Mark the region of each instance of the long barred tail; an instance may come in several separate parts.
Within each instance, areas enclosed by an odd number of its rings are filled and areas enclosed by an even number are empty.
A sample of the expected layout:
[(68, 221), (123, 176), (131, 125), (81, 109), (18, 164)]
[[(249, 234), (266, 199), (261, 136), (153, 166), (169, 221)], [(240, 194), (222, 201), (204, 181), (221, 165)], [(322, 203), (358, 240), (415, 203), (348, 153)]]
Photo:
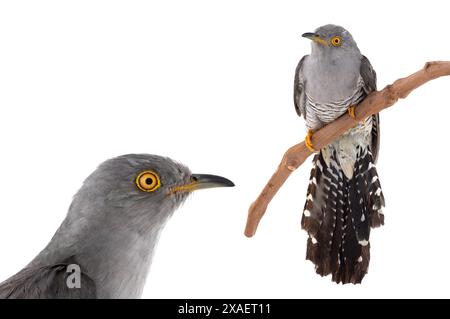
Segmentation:
[(302, 228), (308, 232), (309, 236), (307, 243), (307, 254), (306, 258), (314, 263), (318, 274), (325, 276), (331, 273), (333, 282), (341, 283), (360, 283), (367, 272), (370, 258), (370, 246), (369, 242), (370, 228), (379, 226), (384, 224), (384, 216), (381, 210), (384, 205), (384, 199), (379, 181), (372, 154), (368, 148), (358, 148), (353, 176), (350, 180), (345, 176), (338, 162), (335, 151), (331, 154), (329, 166), (325, 162), (321, 152), (314, 157), (310, 182), (307, 193), (307, 198), (302, 218)]

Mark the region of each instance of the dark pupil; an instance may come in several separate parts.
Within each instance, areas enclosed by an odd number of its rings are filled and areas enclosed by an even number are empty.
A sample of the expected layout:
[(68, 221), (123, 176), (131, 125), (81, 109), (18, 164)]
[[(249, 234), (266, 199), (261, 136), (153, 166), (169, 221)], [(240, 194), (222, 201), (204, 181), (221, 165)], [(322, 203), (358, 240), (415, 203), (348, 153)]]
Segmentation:
[(146, 177), (145, 183), (148, 185), (152, 185), (153, 181), (153, 179), (149, 177), (147, 179)]

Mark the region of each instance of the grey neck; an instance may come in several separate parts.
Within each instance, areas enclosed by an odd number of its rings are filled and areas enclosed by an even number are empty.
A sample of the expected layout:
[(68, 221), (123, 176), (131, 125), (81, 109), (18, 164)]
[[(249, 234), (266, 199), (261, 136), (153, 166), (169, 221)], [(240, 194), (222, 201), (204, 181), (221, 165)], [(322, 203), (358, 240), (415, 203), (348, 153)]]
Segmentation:
[(82, 271), (95, 281), (98, 298), (137, 298), (141, 296), (152, 260), (154, 251), (161, 232), (167, 220), (167, 214), (160, 214), (156, 215), (148, 214), (151, 218), (147, 220), (145, 228), (138, 228), (133, 225), (118, 224), (105, 226), (106, 218), (102, 221), (86, 221), (78, 214), (72, 214), (70, 212), (47, 247), (33, 260), (32, 264), (42, 266), (60, 263), (71, 257), (78, 263)]
[(306, 81), (306, 93), (318, 103), (328, 103), (334, 101), (342, 101), (350, 97), (354, 92), (359, 80), (361, 55), (358, 51), (347, 52), (340, 54), (327, 54), (315, 48), (304, 66), (304, 74)]

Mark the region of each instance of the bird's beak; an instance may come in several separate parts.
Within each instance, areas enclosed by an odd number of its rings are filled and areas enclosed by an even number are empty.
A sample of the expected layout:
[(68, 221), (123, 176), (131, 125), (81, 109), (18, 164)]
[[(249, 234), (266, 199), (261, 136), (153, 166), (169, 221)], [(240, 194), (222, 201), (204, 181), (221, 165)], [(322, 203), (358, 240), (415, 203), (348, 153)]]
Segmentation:
[(190, 182), (185, 184), (176, 186), (171, 189), (170, 193), (183, 192), (192, 192), (196, 190), (208, 188), (221, 187), (231, 187), (235, 186), (233, 182), (223, 177), (214, 175), (204, 174), (192, 174), (190, 177)]
[(327, 41), (322, 38), (316, 33), (307, 32), (302, 35), (302, 37), (309, 39), (317, 43), (324, 45), (328, 45)]

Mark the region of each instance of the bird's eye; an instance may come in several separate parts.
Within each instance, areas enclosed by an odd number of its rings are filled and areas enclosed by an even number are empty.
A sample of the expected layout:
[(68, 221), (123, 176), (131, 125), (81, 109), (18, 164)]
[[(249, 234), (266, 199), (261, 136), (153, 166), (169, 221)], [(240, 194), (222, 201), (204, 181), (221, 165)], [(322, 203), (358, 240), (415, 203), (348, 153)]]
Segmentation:
[(152, 192), (158, 189), (161, 185), (161, 183), (159, 177), (155, 172), (151, 171), (144, 171), (137, 176), (136, 180), (136, 184), (138, 188), (142, 191), (147, 192)]
[(342, 40), (341, 37), (337, 36), (334, 37), (330, 40), (332, 41), (330, 41), (332, 45), (336, 47), (341, 45), (342, 44)]

